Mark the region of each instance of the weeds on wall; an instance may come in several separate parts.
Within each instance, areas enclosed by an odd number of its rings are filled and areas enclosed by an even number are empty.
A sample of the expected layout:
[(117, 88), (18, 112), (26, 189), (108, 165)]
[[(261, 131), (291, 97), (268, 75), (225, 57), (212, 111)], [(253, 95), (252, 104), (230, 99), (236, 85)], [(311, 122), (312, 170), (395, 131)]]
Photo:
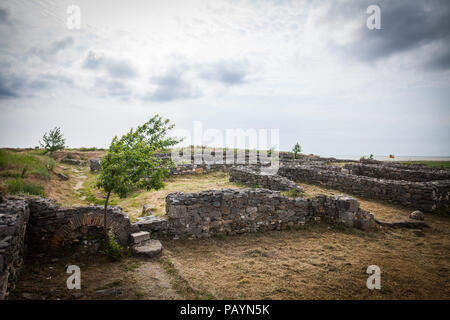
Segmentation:
[(101, 250), (100, 253), (105, 255), (112, 260), (116, 261), (121, 259), (129, 254), (128, 250), (120, 245), (115, 238), (114, 234), (111, 229), (108, 234), (109, 240), (104, 250)]

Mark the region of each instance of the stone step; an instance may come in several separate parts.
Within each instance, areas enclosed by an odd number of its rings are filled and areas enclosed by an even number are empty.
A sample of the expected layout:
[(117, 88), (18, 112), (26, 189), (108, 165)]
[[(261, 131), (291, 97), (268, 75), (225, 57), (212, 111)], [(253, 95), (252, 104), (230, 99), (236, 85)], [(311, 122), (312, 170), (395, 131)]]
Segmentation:
[(138, 245), (133, 246), (132, 250), (135, 255), (144, 257), (148, 257), (150, 258), (158, 256), (162, 251), (162, 245), (160, 241), (156, 240), (148, 240), (143, 243)]
[(132, 233), (131, 236), (132, 242), (135, 246), (136, 245), (143, 243), (145, 241), (150, 239), (150, 233), (145, 231), (139, 231), (141, 232)]

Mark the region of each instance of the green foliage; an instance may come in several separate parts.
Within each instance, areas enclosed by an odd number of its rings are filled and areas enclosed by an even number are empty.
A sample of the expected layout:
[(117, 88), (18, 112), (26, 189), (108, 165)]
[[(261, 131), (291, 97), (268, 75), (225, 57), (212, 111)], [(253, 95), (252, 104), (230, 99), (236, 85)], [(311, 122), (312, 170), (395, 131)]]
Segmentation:
[(73, 157), (72, 153), (67, 153), (66, 158), (67, 159), (73, 159)]
[(301, 193), (298, 190), (294, 189), (289, 189), (291, 190), (281, 192), (281, 193), (283, 196), (295, 198), (300, 196)]
[(294, 154), (294, 159), (298, 159), (297, 158), (298, 152), (299, 154), (302, 150), (302, 149), (299, 143), (297, 142), (293, 148), (292, 150)]
[(400, 162), (400, 163), (408, 165), (421, 164), (426, 165), (431, 167), (442, 168), (450, 168), (450, 161), (435, 161), (429, 160), (431, 161), (404, 161)]
[(26, 173), (28, 169), (28, 165), (26, 165), (22, 168), (21, 177), (23, 179), (24, 179), (26, 175)]
[(93, 147), (82, 147), (77, 150), (82, 151), (99, 151), (104, 150), (104, 149)]
[(156, 115), (135, 130), (132, 129), (120, 138), (114, 137), (111, 143), (108, 151), (101, 162), (101, 169), (98, 178), (97, 188), (101, 188), (108, 193), (114, 193), (123, 198), (132, 190), (138, 189), (155, 190), (160, 189), (164, 186), (163, 179), (170, 173), (170, 168), (174, 165), (172, 161), (164, 161), (155, 156), (160, 151), (164, 152), (168, 148), (182, 141), (176, 138), (166, 136), (168, 132), (175, 126), (170, 124), (168, 119), (163, 120), (160, 116)]
[(371, 160), (375, 159), (374, 158), (374, 155), (372, 154), (371, 153), (368, 159)]
[(41, 185), (29, 182), (25, 182), (22, 178), (18, 178), (7, 181), (7, 188), (9, 193), (14, 194), (24, 194), (35, 195), (43, 197), (45, 197), (45, 192), (43, 186)]
[(55, 127), (55, 128), (44, 134), (43, 139), (42, 137), (43, 143), (39, 142), (40, 146), (44, 148), (47, 152), (53, 152), (59, 150), (61, 150), (65, 148), (65, 139), (60, 131), (60, 127)]
[(110, 259), (115, 260), (119, 260), (123, 258), (127, 253), (127, 250), (120, 245), (116, 240), (113, 232), (110, 230), (108, 234), (109, 241), (106, 244), (106, 248), (99, 252), (109, 257)]
[(35, 152), (21, 152), (21, 153), (5, 150), (0, 150), (0, 176), (7, 177), (20, 177), (25, 178), (26, 175), (33, 175), (47, 179), (52, 179), (49, 170), (53, 170), (55, 164), (54, 160), (46, 156), (43, 156)]

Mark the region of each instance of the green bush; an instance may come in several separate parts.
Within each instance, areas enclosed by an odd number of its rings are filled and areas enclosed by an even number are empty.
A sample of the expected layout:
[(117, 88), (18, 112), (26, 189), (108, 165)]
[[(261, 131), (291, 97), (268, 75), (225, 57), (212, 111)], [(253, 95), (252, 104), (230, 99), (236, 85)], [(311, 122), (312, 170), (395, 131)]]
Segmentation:
[(18, 178), (10, 180), (7, 183), (7, 188), (9, 193), (14, 194), (24, 194), (35, 195), (43, 197), (45, 197), (45, 192), (43, 186), (41, 185), (29, 182), (25, 182), (22, 178)]
[(281, 192), (282, 195), (288, 197), (295, 197), (293, 198), (300, 196), (300, 192), (298, 190), (294, 189), (289, 189), (291, 190)]
[(110, 259), (115, 260), (119, 260), (124, 257), (127, 253), (127, 250), (120, 245), (116, 240), (113, 232), (110, 230), (108, 234), (109, 240), (109, 242), (104, 250), (100, 251), (103, 254), (109, 257)]
[(82, 151), (91, 151), (104, 150), (104, 149), (93, 147), (82, 147), (77, 150)]

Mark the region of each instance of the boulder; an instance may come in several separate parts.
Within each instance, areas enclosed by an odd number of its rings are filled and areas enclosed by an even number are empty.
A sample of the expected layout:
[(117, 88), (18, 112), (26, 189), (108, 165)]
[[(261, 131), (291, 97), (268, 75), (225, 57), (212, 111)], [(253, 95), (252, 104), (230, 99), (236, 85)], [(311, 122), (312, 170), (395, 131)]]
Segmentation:
[(418, 220), (422, 220), (423, 222), (424, 218), (424, 213), (418, 210), (417, 210), (413, 212), (409, 215), (410, 220), (411, 219)]
[(97, 159), (90, 159), (90, 171), (92, 172), (96, 172), (100, 171), (101, 167), (100, 166), (100, 159), (96, 158)]
[(151, 204), (145, 204), (143, 207), (142, 214), (143, 216), (148, 215), (152, 215), (152, 212), (156, 210), (156, 208)]
[(60, 161), (62, 163), (64, 163), (72, 165), (85, 166), (87, 162), (85, 160), (69, 159), (65, 158)]
[(62, 180), (66, 181), (70, 178), (69, 177), (62, 173), (56, 173), (56, 174), (58, 177), (59, 178)]
[(138, 256), (148, 257), (150, 258), (158, 256), (162, 251), (162, 245), (160, 241), (156, 240), (149, 240), (143, 245), (138, 245), (133, 247), (133, 253)]

